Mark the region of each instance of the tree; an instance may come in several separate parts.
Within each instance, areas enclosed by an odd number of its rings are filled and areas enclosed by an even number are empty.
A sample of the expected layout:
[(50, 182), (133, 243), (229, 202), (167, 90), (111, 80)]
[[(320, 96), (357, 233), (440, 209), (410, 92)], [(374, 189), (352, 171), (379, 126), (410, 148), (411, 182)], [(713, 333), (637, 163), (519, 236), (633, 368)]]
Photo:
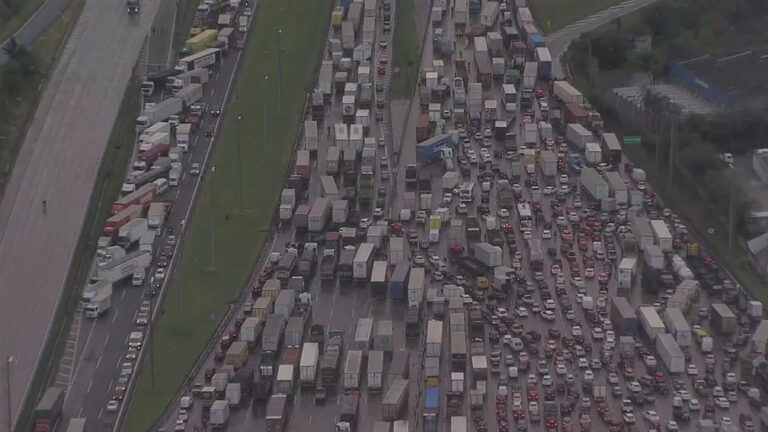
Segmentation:
[(665, 70), (664, 61), (660, 52), (651, 50), (634, 50), (629, 53), (627, 60), (629, 64), (632, 68), (646, 73), (651, 84), (655, 83), (656, 79), (657, 79), (664, 75)]

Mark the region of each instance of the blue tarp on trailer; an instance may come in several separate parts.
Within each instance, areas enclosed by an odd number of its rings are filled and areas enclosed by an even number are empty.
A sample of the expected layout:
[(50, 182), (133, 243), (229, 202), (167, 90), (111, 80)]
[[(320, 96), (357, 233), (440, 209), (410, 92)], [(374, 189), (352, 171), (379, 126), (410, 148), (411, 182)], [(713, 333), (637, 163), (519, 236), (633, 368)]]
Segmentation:
[(434, 386), (430, 387), (427, 387), (426, 391), (425, 412), (429, 414), (432, 413), (437, 413), (439, 408), (439, 403), (440, 399), (439, 392), (439, 387)]
[(456, 143), (457, 135), (448, 133), (437, 135), (416, 145), (417, 157), (417, 162), (422, 163), (430, 163), (441, 158), (441, 151), (446, 148), (453, 149)]

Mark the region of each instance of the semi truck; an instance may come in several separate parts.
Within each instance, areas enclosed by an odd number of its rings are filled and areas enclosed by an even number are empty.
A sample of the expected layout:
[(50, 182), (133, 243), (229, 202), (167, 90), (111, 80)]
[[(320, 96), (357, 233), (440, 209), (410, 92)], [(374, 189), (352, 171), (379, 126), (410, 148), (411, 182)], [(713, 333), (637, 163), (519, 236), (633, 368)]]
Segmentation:
[(112, 215), (116, 215), (131, 205), (138, 205), (142, 206), (142, 212), (144, 206), (153, 201), (154, 201), (157, 195), (157, 185), (150, 183), (142, 186), (134, 192), (127, 195), (119, 199), (113, 203), (111, 211)]
[(384, 396), (382, 403), (382, 419), (386, 421), (393, 421), (398, 418), (403, 410), (408, 397), (408, 380), (401, 377), (398, 377), (393, 380)]
[(360, 379), (363, 357), (363, 352), (358, 350), (349, 350), (346, 357), (343, 378), (343, 385), (345, 390), (355, 390), (359, 389), (360, 383)]
[(362, 243), (356, 252), (353, 263), (353, 279), (357, 281), (368, 281), (369, 273), (373, 263), (374, 244), (370, 243)]
[(135, 246), (141, 237), (148, 229), (147, 219), (143, 218), (136, 218), (119, 228), (117, 240), (117, 245), (127, 250)]
[(112, 294), (111, 289), (108, 291), (103, 291), (98, 293), (85, 305), (84, 309), (86, 318), (90, 318), (95, 319), (107, 313), (111, 307), (111, 298)]
[(100, 266), (97, 270), (96, 277), (113, 283), (117, 282), (131, 276), (136, 272), (141, 271), (145, 271), (151, 262), (151, 254), (146, 251), (139, 250), (113, 260), (108, 265)]
[(303, 386), (311, 386), (315, 384), (319, 357), (319, 344), (315, 342), (306, 342), (303, 346), (299, 367), (300, 385)]
[(180, 114), (184, 108), (182, 99), (177, 97), (171, 97), (161, 102), (153, 103), (146, 103), (140, 116), (137, 117), (135, 129), (138, 133), (155, 123), (168, 119), (170, 116)]
[(61, 414), (65, 395), (64, 388), (56, 386), (51, 386), (46, 391), (35, 407), (33, 415), (34, 432), (53, 432), (57, 422)]
[(127, 10), (129, 15), (136, 15), (139, 13), (140, 9), (140, 0), (127, 0)]
[(218, 48), (209, 48), (181, 59), (178, 62), (175, 69), (183, 72), (187, 72), (195, 69), (204, 68), (220, 63), (223, 54), (222, 50)]

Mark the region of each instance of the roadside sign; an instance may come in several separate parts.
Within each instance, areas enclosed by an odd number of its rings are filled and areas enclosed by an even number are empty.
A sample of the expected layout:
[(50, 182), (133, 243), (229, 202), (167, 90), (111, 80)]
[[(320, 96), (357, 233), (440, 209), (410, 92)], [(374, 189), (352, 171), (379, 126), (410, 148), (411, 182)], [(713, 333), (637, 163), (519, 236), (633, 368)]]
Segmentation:
[(625, 145), (640, 144), (641, 144), (642, 140), (642, 136), (624, 136), (623, 138), (623, 142)]

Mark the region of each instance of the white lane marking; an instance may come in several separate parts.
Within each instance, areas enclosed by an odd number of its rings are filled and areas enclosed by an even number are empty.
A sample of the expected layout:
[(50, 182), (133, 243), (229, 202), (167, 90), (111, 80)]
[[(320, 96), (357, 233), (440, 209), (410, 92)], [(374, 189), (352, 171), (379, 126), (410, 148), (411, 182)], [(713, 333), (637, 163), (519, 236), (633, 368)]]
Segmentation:
[(104, 356), (100, 355), (97, 360), (96, 366), (95, 369), (98, 369), (101, 361), (103, 357)]
[(107, 345), (111, 335), (111, 333), (109, 333), (105, 339), (104, 344), (105, 347)]
[(90, 391), (92, 387), (93, 383), (93, 379), (91, 379), (87, 388), (86, 393), (86, 394), (90, 393)]
[[(114, 314), (113, 315), (112, 323), (114, 324), (118, 318), (120, 309), (116, 309)], [(124, 290), (123, 292), (124, 294), (126, 290)]]

